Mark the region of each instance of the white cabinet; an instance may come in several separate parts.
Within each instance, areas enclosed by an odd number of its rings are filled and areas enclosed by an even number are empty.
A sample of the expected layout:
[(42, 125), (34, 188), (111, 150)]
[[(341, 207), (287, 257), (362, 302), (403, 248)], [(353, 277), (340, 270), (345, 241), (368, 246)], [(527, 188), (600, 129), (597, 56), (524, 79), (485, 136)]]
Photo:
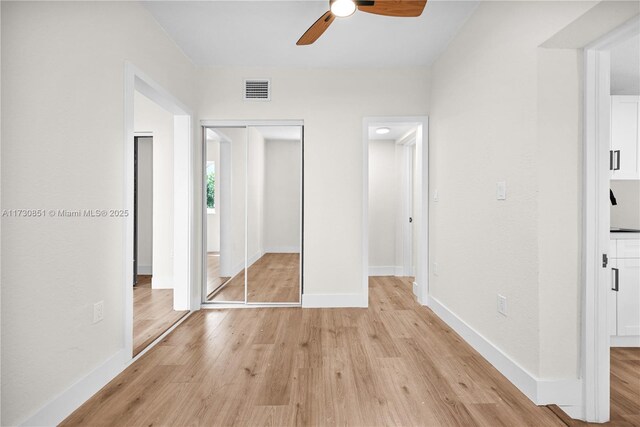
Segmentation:
[(608, 301), (608, 329), (611, 335), (611, 346), (640, 346), (640, 239), (625, 237), (627, 238), (611, 239), (610, 252), (611, 280)]
[(640, 257), (633, 259), (616, 259), (618, 281), (617, 285), (618, 289), (617, 294), (617, 336), (640, 336)]
[(611, 179), (618, 180), (636, 180), (640, 179), (640, 149), (639, 145), (640, 137), (640, 96), (611, 96), (611, 144), (610, 159)]
[(609, 259), (609, 265), (612, 273), (610, 277), (608, 297), (608, 331), (611, 336), (617, 336), (617, 295), (618, 293), (615, 289), (615, 283), (616, 277), (614, 276), (617, 272), (616, 253), (617, 255), (617, 240), (610, 240)]
[(619, 278), (619, 272), (617, 269), (617, 259), (610, 259), (611, 274), (611, 280), (608, 295), (608, 311), (607, 315), (608, 321), (608, 331), (611, 336), (617, 336), (617, 319), (618, 315), (617, 302), (617, 297), (618, 293), (615, 289), (616, 274)]
[(616, 254), (613, 258), (640, 258), (640, 239), (618, 239), (613, 241), (616, 242)]

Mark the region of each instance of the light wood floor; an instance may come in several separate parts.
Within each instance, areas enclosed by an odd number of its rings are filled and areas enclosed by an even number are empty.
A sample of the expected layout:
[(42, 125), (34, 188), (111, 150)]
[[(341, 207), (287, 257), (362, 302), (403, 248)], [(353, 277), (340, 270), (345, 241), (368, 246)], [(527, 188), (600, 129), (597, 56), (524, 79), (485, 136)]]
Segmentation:
[(247, 298), (249, 302), (300, 302), (300, 255), (296, 253), (266, 253), (248, 269), (247, 292)]
[[(299, 288), (300, 284), (300, 255), (295, 253), (266, 253), (248, 268), (247, 293), (247, 301), (252, 302), (300, 302)], [(233, 302), (244, 301), (244, 284), (245, 280), (243, 271), (230, 280), (221, 290), (207, 300), (214, 301), (229, 301)]]
[[(633, 426), (640, 427), (640, 348), (611, 348), (610, 358), (611, 360), (611, 395), (610, 418), (611, 422), (606, 425), (611, 425), (629, 427)], [(554, 406), (550, 408), (569, 426), (602, 426), (602, 424), (585, 423), (580, 421), (572, 420), (558, 408)]]
[(112, 381), (62, 423), (66, 426), (193, 426), (242, 425), (246, 426), (331, 425), (375, 426), (390, 425), (449, 426), (565, 426), (547, 407), (537, 407), (429, 310), (414, 301), (409, 280), (387, 277), (370, 279), (370, 307), (366, 309), (314, 309), (286, 308), (203, 310), (191, 316), (164, 340)]
[(138, 278), (138, 284), (134, 286), (133, 341), (133, 355), (135, 356), (172, 326), (185, 315), (189, 312), (187, 311), (173, 311), (173, 290), (167, 289), (151, 289), (151, 276), (141, 275)]
[(640, 348), (611, 348), (611, 420), (617, 423), (636, 426), (640, 427)]
[(245, 298), (244, 285), (245, 280), (244, 275), (244, 269), (241, 272), (226, 282), (226, 283), (221, 289), (211, 296), (208, 297), (208, 301), (225, 302), (244, 302)]

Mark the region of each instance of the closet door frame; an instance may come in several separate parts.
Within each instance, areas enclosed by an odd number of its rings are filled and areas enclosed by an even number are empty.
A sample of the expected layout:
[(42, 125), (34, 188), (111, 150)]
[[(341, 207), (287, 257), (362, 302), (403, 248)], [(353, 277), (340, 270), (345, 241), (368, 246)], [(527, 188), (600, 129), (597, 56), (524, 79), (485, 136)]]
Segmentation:
[[(201, 120), (202, 134), (202, 162), (203, 166), (202, 175), (200, 180), (203, 184), (201, 199), (204, 201), (206, 189), (204, 182), (206, 159), (206, 129), (211, 128), (246, 128), (248, 140), (248, 129), (252, 127), (285, 126), (301, 127), (301, 135), (300, 210), (300, 231), (299, 235), (300, 243), (299, 290), (299, 301), (294, 303), (288, 302), (249, 302), (247, 298), (248, 262), (247, 258), (248, 238), (248, 215), (245, 202), (245, 295), (244, 302), (224, 302), (206, 301), (205, 291), (200, 306), (205, 309), (220, 308), (236, 308), (285, 307), (301, 307), (304, 286), (303, 277), (304, 255), (304, 240), (303, 236), (304, 224), (304, 120)], [(207, 261), (206, 256), (207, 252), (206, 243), (207, 229), (206, 204), (203, 203), (203, 208), (201, 212), (202, 236), (201, 255), (202, 265), (201, 288), (205, 288), (207, 277)], [(245, 168), (245, 183), (248, 176), (248, 168)]]

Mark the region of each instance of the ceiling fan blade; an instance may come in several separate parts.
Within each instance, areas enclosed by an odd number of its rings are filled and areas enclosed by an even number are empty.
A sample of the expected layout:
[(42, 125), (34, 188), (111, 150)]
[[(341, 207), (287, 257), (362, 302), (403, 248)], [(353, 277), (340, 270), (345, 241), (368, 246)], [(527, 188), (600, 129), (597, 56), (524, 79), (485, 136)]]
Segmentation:
[(335, 19), (335, 17), (329, 10), (315, 22), (303, 35), (296, 44), (299, 45), (309, 45), (313, 43), (322, 35)]
[(387, 16), (404, 17), (417, 17), (421, 15), (428, 0), (361, 0), (356, 2), (358, 10), (369, 13)]

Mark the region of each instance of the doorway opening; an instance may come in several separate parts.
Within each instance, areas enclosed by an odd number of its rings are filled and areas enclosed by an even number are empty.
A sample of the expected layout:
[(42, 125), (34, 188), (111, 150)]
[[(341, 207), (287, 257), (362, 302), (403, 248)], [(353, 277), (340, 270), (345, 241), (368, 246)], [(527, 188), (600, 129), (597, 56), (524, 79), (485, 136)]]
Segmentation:
[(640, 101), (640, 57), (640, 18), (634, 18), (586, 48), (584, 52), (585, 64), (584, 233), (583, 263), (584, 269), (583, 344), (584, 412), (571, 415), (592, 422), (614, 421), (626, 424), (630, 412), (639, 411), (640, 390), (629, 385), (638, 384), (637, 370), (632, 368), (640, 358), (640, 229), (640, 202), (638, 198), (640, 178)]
[(302, 122), (293, 121), (275, 122), (216, 122), (208, 121), (203, 123), (202, 168), (203, 290), (203, 305), (239, 307), (248, 306), (300, 306), (303, 286), (302, 276), (303, 256), (303, 151), (304, 143)]
[(428, 296), (428, 124), (427, 117), (377, 117), (364, 119), (363, 133), (364, 149), (363, 240), (364, 294), (368, 296), (369, 276), (395, 276), (411, 288), (419, 303), (426, 305)]

